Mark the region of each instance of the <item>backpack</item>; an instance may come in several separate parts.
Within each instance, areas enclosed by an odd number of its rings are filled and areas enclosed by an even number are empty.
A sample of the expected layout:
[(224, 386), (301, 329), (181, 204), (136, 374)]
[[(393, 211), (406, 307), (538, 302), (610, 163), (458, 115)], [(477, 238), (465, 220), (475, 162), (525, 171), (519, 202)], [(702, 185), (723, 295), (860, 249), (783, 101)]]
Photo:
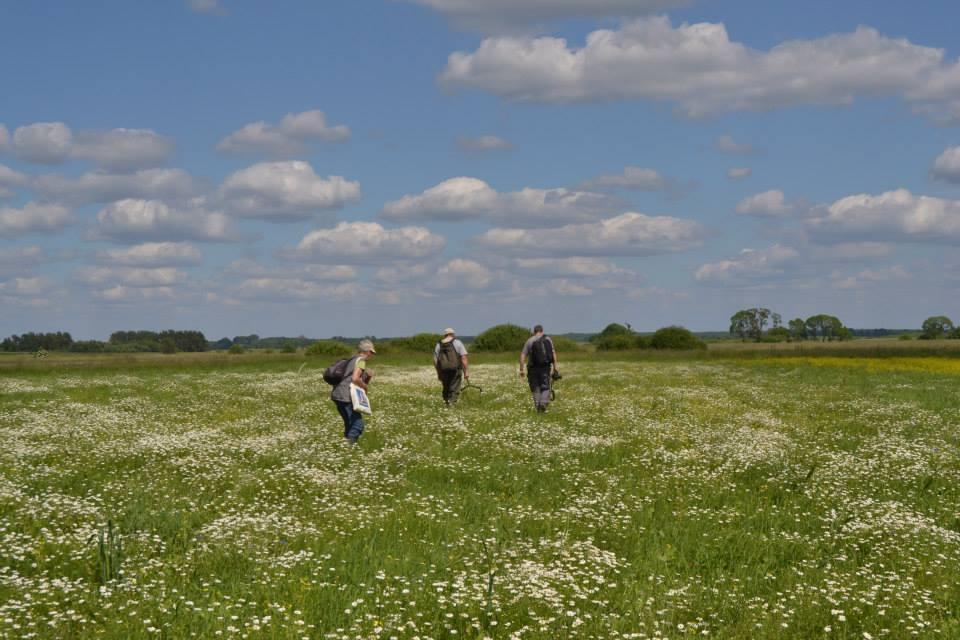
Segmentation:
[(553, 363), (554, 358), (552, 344), (545, 334), (531, 344), (529, 355), (529, 363), (531, 367), (546, 367)]
[(342, 382), (346, 376), (346, 372), (349, 364), (352, 358), (337, 360), (325, 369), (322, 375), (324, 381), (331, 386), (335, 386)]
[(458, 370), (461, 365), (460, 357), (454, 346), (454, 341), (445, 342), (439, 342), (439, 349), (437, 361), (439, 369), (443, 371), (451, 371)]

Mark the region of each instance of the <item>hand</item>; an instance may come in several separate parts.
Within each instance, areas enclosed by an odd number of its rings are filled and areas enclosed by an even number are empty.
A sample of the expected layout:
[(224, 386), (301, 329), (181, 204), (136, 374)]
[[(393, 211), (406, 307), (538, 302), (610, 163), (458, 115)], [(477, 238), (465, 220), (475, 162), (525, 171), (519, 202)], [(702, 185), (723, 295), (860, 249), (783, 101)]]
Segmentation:
[(468, 381), (470, 376), (468, 372), (464, 371), (464, 375), (463, 373), (465, 380), (466, 378)]

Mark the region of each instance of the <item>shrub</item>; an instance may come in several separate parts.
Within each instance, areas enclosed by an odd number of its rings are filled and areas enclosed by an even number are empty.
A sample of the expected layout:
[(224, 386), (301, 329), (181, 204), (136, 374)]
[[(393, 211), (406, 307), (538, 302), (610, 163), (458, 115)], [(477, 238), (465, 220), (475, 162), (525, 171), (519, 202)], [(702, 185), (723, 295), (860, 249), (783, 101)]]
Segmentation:
[(706, 349), (706, 343), (698, 338), (686, 328), (679, 326), (669, 326), (657, 330), (650, 339), (651, 348), (658, 349), (687, 350), (702, 349)]
[(443, 336), (439, 334), (429, 333), (419, 333), (413, 336), (397, 338), (382, 343), (388, 352), (398, 351), (417, 352), (432, 352), (437, 342), (441, 340)]
[(528, 329), (512, 324), (501, 324), (490, 328), (478, 335), (471, 348), (476, 351), (489, 351), (493, 352), (514, 351), (521, 351), (526, 340), (532, 335)]
[(769, 330), (764, 337), (763, 342), (784, 342), (792, 340), (790, 332), (786, 327), (778, 326), (779, 327), (774, 327)]
[(598, 339), (592, 339), (598, 351), (618, 351), (639, 348), (638, 341), (639, 336), (628, 334), (614, 334)]
[(295, 353), (297, 349), (296, 345), (293, 341), (289, 341), (283, 344), (282, 353)]
[(583, 345), (566, 336), (550, 336), (555, 348), (558, 352), (567, 353), (579, 351), (583, 349)]
[(901, 334), (898, 336), (898, 340), (903, 341), (910, 341), (914, 339), (914, 336), (910, 334)]
[(591, 342), (599, 343), (611, 338), (618, 336), (630, 336), (634, 335), (631, 329), (624, 325), (616, 323), (610, 323), (600, 333), (595, 335), (590, 338)]
[(341, 342), (330, 340), (321, 340), (313, 343), (307, 347), (304, 353), (308, 356), (322, 356), (345, 357), (350, 355), (353, 351), (350, 347)]
[(84, 353), (100, 353), (104, 352), (106, 348), (106, 343), (94, 340), (89, 341), (77, 341), (71, 344), (70, 351)]
[(246, 352), (246, 348), (243, 345), (235, 343), (227, 350), (229, 354), (237, 355), (239, 354), (243, 354)]

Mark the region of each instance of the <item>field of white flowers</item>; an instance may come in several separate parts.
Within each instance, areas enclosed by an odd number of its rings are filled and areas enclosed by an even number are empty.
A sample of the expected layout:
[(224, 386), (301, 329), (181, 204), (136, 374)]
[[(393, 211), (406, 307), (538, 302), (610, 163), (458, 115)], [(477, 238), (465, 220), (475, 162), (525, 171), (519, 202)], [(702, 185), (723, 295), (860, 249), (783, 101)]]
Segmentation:
[(484, 393), (468, 392), (456, 408), (444, 408), (431, 367), (377, 364), (370, 396), (376, 413), (356, 448), (342, 444), (342, 427), (316, 365), (215, 370), (168, 369), (15, 371), (0, 377), (0, 638), (867, 638), (960, 638), (960, 374), (895, 363), (874, 370), (858, 359), (824, 364), (784, 359), (770, 362), (576, 362), (566, 365), (551, 412), (537, 415), (511, 365), (476, 365), (472, 374)]

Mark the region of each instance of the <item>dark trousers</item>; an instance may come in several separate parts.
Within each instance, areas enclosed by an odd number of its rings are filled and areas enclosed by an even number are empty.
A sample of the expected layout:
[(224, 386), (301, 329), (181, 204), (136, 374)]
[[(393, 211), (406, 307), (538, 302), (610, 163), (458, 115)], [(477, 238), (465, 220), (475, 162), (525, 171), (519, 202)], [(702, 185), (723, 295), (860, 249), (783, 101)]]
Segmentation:
[(338, 411), (344, 422), (344, 437), (355, 441), (363, 433), (364, 425), (361, 413), (353, 409), (352, 402), (346, 402), (334, 400)]
[(442, 394), (444, 402), (452, 404), (457, 402), (460, 394), (462, 383), (461, 369), (454, 370), (441, 370), (439, 373), (442, 386)]
[(534, 402), (537, 407), (545, 407), (549, 404), (550, 400), (551, 378), (550, 380), (551, 369), (550, 365), (543, 367), (527, 367), (527, 378)]

